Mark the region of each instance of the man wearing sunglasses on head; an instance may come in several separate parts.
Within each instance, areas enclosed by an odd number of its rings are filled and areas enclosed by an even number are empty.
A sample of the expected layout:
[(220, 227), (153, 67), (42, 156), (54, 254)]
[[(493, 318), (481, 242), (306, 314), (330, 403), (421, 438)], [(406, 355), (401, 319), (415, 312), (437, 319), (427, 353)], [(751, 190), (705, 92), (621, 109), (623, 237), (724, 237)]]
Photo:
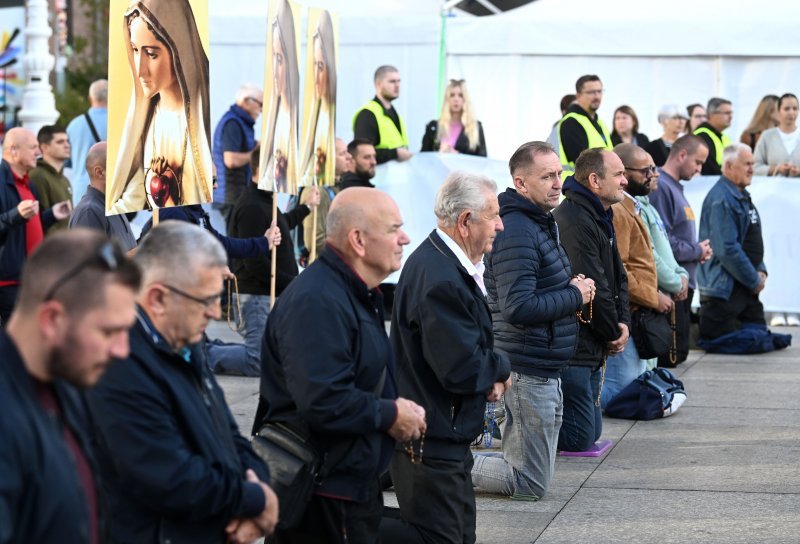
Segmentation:
[(200, 543), (249, 542), (271, 532), (277, 521), (278, 501), (267, 484), (268, 470), (238, 430), (221, 391), (205, 361), (203, 333), (210, 320), (219, 317), (222, 279), (228, 260), (223, 246), (203, 228), (180, 221), (168, 221), (154, 228), (137, 249), (136, 260), (144, 272), (135, 324), (131, 330), (131, 354), (120, 364), (113, 366), (89, 398), (97, 428), (97, 438), (109, 516), (110, 542), (189, 542)]
[(129, 352), (128, 331), (135, 319), (135, 298), (141, 279), (138, 267), (125, 258), (118, 246), (107, 241), (101, 233), (83, 229), (55, 233), (39, 246), (27, 261), (22, 275), (18, 301), (5, 330), (0, 332), (0, 451), (0, 542), (33, 542), (42, 543), (77, 542), (98, 544), (101, 540), (97, 469), (85, 401), (78, 390), (94, 386), (112, 359), (126, 358)]

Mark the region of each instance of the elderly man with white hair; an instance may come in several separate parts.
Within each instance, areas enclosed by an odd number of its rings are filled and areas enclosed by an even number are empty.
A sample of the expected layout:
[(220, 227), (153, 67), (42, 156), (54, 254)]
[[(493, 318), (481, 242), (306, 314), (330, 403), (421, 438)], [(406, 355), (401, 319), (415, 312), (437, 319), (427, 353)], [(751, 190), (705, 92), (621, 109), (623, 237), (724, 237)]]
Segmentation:
[(724, 148), (722, 160), (722, 175), (706, 196), (703, 203), (699, 231), (700, 238), (708, 239), (715, 250), (712, 257), (700, 265), (698, 277), (701, 304), (699, 329), (701, 342), (712, 341), (743, 328), (767, 329), (763, 307), (758, 294), (764, 289), (767, 278), (767, 270), (764, 261), (764, 247), (761, 218), (746, 188), (751, 184), (754, 169), (754, 159), (750, 146), (738, 143)]
[[(420, 404), (428, 415), (427, 430), (423, 440), (399, 444), (392, 459), (391, 470), (402, 518), (409, 532), (427, 542), (475, 543), (476, 510), (471, 471), (473, 464), (470, 444), (481, 431), (486, 401), (497, 401), (510, 385), (510, 364), (507, 356), (495, 351), (492, 321), (483, 280), (484, 254), (490, 252), (497, 233), (503, 230), (495, 183), (484, 176), (462, 172), (452, 172), (437, 193), (434, 210), (438, 225), (408, 259), (397, 285), (390, 336), (397, 363), (398, 393)], [(383, 542), (415, 542), (419, 540), (388, 526), (382, 533)]]
[(89, 173), (84, 169), (85, 162), (91, 147), (98, 142), (107, 140), (108, 94), (108, 81), (104, 79), (94, 81), (90, 86), (88, 93), (90, 108), (70, 121), (66, 130), (70, 145), (70, 160), (72, 171), (72, 181), (73, 200), (77, 201), (82, 197), (90, 183)]
[(214, 198), (214, 203), (223, 203), (219, 207), (224, 218), (228, 221), (233, 205), (250, 182), (252, 177), (251, 166), (252, 153), (256, 146), (254, 125), (262, 111), (263, 103), (263, 89), (251, 84), (243, 84), (236, 93), (235, 102), (222, 117), (216, 127), (213, 139), (212, 154), (217, 176)]

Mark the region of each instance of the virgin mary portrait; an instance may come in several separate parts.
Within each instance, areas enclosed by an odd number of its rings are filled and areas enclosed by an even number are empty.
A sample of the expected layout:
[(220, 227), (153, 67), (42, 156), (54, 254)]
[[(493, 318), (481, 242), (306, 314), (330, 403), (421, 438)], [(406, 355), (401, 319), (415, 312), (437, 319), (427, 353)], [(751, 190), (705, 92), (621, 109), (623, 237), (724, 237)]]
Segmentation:
[(333, 166), (335, 149), (335, 111), (337, 78), (336, 73), (335, 48), (332, 19), (328, 11), (322, 11), (316, 30), (312, 37), (313, 65), (313, 96), (301, 159), (301, 172), (303, 173), (304, 185), (332, 185), (334, 172)]
[(263, 190), (295, 193), (297, 184), (297, 159), (299, 116), (298, 112), (299, 92), (299, 72), (294, 20), (290, 5), (286, 0), (279, 0), (275, 19), (271, 22), (272, 68), (272, 89), (266, 127), (265, 143), (260, 160), (260, 176), (258, 187)]
[(203, 48), (189, 0), (140, 0), (131, 4), (125, 11), (123, 20), (128, 60), (134, 81), (132, 93), (113, 176), (107, 183), (106, 206), (110, 214), (173, 206), (203, 203), (212, 201), (212, 164), (210, 145), (208, 58)]

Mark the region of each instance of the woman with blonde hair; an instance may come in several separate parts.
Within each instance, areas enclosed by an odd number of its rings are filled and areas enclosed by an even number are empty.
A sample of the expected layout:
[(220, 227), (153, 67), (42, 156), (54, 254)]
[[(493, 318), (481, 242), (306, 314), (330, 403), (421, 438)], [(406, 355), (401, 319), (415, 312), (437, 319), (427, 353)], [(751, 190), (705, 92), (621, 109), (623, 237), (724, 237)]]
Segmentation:
[(779, 121), (778, 114), (778, 104), (779, 98), (775, 95), (766, 95), (761, 99), (753, 116), (745, 129), (741, 135), (740, 142), (749, 146), (754, 149), (762, 133), (766, 130), (777, 126)]
[(140, 0), (133, 3), (125, 10), (123, 23), (128, 59), (134, 81), (133, 91), (114, 169), (106, 194), (106, 207), (113, 215), (146, 209), (210, 202), (212, 198), (212, 164), (210, 144), (208, 57), (202, 45), (189, 0)]
[(266, 118), (266, 136), (261, 151), (259, 189), (280, 192), (295, 192), (297, 183), (297, 165), (299, 116), (298, 112), (299, 92), (299, 72), (294, 20), (290, 6), (286, 0), (280, 0), (275, 19), (272, 23), (272, 64), (273, 86), (268, 114)]
[(421, 151), (434, 151), (486, 156), (486, 146), (481, 123), (476, 119), (464, 80), (451, 79), (445, 90), (440, 119), (431, 121), (427, 126), (423, 138)]
[(300, 169), (307, 185), (333, 185), (333, 179), (328, 179), (328, 175), (334, 176), (333, 162), (335, 151), (335, 109), (337, 77), (336, 72), (335, 47), (332, 20), (328, 11), (323, 11), (320, 15), (319, 23), (313, 37), (313, 97), (308, 124), (306, 130)]

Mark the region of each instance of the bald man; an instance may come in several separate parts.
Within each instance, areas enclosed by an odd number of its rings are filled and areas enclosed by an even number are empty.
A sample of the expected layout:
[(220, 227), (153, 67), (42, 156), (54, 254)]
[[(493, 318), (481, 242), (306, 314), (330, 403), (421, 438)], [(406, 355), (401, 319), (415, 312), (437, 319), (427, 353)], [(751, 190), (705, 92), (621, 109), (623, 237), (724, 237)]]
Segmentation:
[(72, 208), (69, 201), (59, 202), (40, 214), (38, 193), (30, 183), (29, 172), (36, 167), (39, 149), (36, 136), (28, 129), (17, 127), (8, 131), (3, 142), (2, 161), (0, 161), (0, 322), (5, 325), (13, 309), (19, 285), (20, 272), (26, 259), (42, 241), (44, 231), (56, 222), (69, 217)]
[(125, 214), (106, 216), (105, 211), (106, 166), (107, 148), (106, 142), (100, 142), (93, 145), (89, 150), (86, 158), (85, 167), (90, 183), (85, 193), (75, 208), (69, 223), (69, 228), (83, 227), (103, 231), (108, 239), (116, 239), (126, 253), (136, 247), (136, 240), (128, 220)]
[[(327, 473), (301, 518), (290, 527), (276, 531), (280, 543), (305, 543), (347, 542), (352, 544), (377, 542), (382, 508), (382, 496), (378, 478), (385, 471), (397, 441), (419, 440), (425, 430), (425, 412), (417, 403), (397, 397), (391, 351), (384, 323), (382, 294), (377, 286), (391, 273), (399, 269), (404, 247), (410, 240), (403, 230), (399, 209), (388, 195), (375, 189), (353, 188), (344, 190), (333, 201), (328, 215), (326, 246), (319, 258), (287, 287), (270, 314), (263, 341), (260, 397), (254, 432), (267, 422), (281, 422), (295, 427), (320, 447), (320, 455), (327, 455)], [(280, 494), (280, 484), (272, 480)]]

